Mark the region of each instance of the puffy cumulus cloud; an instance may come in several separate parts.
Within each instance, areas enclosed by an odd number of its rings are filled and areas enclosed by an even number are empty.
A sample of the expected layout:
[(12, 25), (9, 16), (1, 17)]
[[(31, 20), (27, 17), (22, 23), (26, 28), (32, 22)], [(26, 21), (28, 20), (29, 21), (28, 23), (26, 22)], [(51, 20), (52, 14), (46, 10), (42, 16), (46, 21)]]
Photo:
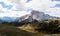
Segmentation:
[(26, 9), (24, 5), (26, 4), (26, 0), (9, 0), (14, 6), (15, 9), (20, 9), (25, 10)]
[(26, 4), (25, 6), (28, 7), (32, 7), (34, 9), (38, 9), (41, 10), (39, 9), (50, 8), (48, 7), (52, 6), (56, 5), (49, 0), (32, 0), (31, 2)]
[(31, 13), (29, 12), (24, 11), (18, 12), (8, 10), (11, 12), (1, 13), (0, 12), (0, 17), (20, 17), (24, 15)]
[(60, 17), (60, 8), (50, 8), (45, 10), (47, 11), (45, 13), (50, 15), (53, 16)]
[(55, 16), (60, 17), (59, 14), (60, 16), (60, 8), (59, 7), (55, 7), (56, 4), (59, 4), (59, 2), (54, 2), (50, 0), (33, 0), (29, 3), (28, 3), (25, 5), (27, 9), (29, 7), (30, 9), (30, 7), (34, 9), (34, 10), (43, 11), (43, 12), (52, 16)]
[(28, 0), (9, 0), (12, 4), (13, 2), (13, 4), (16, 9), (20, 9), (25, 10), (25, 9), (30, 8), (42, 10), (50, 7), (50, 6), (54, 6), (55, 4), (51, 2), (53, 1), (49, 0), (32, 0), (28, 3), (25, 2)]
[(8, 11), (7, 8), (3, 8), (0, 4), (0, 13), (4, 13)]
[(8, 0), (0, 0), (0, 2), (3, 2), (7, 4), (5, 5), (13, 4)]
[[(54, 2), (50, 0), (33, 0), (28, 3), (26, 3), (26, 0), (6, 0), (5, 3), (9, 4), (7, 5), (12, 4), (13, 6), (13, 8), (12, 9), (7, 11), (6, 9), (6, 11), (10, 13), (4, 13), (6, 15), (3, 15), (3, 14), (2, 12), (0, 16), (3, 16), (1, 15), (5, 16), (7, 16), (13, 17), (20, 16), (18, 17), (28, 14), (29, 12), (24, 11), (20, 11), (18, 12), (19, 11), (14, 11), (12, 10), (16, 10), (20, 9), (25, 10), (29, 8), (33, 8), (32, 9), (45, 12), (45, 13), (50, 15), (53, 16), (59, 16), (60, 14), (59, 15), (60, 11), (60, 8), (55, 7), (55, 5), (59, 3), (60, 2), (55, 2), (54, 0)], [(4, 1), (5, 0), (0, 0), (0, 1)], [(5, 10), (4, 9), (4, 11), (5, 11)]]
[[(17, 4), (16, 4), (19, 0), (15, 3), (12, 3), (13, 1), (12, 2), (9, 0), (0, 0), (0, 2), (3, 2), (7, 4), (5, 5), (10, 5), (10, 4), (14, 6), (10, 9), (4, 8), (3, 7), (0, 3), (0, 17), (20, 17), (24, 15), (29, 14), (29, 12), (25, 11), (21, 11), (19, 10), (20, 11), (15, 11), (16, 8), (16, 10), (20, 9), (22, 9), (18, 7), (18, 8), (15, 6), (20, 4), (21, 3)], [(21, 1), (22, 3), (24, 2), (22, 1)], [(14, 2), (15, 2), (16, 1), (14, 1)], [(14, 5), (15, 4), (17, 5)], [(21, 6), (20, 5), (20, 7), (21, 7)], [(22, 5), (22, 7), (23, 7), (23, 6)]]

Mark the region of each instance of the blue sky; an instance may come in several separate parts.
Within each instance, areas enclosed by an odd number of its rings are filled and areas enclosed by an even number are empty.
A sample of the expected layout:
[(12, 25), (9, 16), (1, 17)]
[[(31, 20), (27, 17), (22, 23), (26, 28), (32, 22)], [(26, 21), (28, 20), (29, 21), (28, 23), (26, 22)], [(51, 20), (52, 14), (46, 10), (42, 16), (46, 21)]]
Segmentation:
[(54, 6), (57, 7), (59, 7), (60, 9), (60, 3), (57, 2), (60, 2), (60, 0), (52, 0), (54, 3), (54, 1), (58, 3)]
[[(7, 3), (1, 2), (0, 3), (3, 8), (11, 9), (13, 7), (10, 3), (10, 5), (5, 4)], [(56, 4), (55, 7), (60, 7), (60, 4)], [(28, 3), (33, 0), (27, 0), (26, 3)], [(60, 0), (51, 0), (54, 1), (60, 1)], [(19, 10), (18, 9), (18, 11), (19, 11)]]
[[(59, 7), (60, 9), (60, 3), (59, 3), (55, 5), (55, 7)], [(51, 0), (53, 1), (60, 2), (60, 0)]]
[(51, 0), (54, 1), (60, 1), (60, 0)]
[[(0, 3), (3, 8), (4, 8), (10, 9), (14, 6), (10, 4), (10, 5), (5, 4), (7, 3), (1, 2)], [(59, 3), (54, 6), (56, 7), (60, 7), (60, 4)], [(26, 3), (28, 3), (33, 0), (27, 0)], [(51, 0), (54, 1), (60, 1), (60, 0)], [(18, 11), (20, 10), (15, 10)]]
[(1, 6), (4, 8), (10, 9), (14, 6), (10, 5), (5, 4), (7, 3), (2, 2), (0, 2)]
[(28, 3), (33, 0), (27, 0), (26, 3)]
[(60, 9), (60, 4), (56, 4), (55, 7), (59, 7)]
[[(7, 0), (6, 1), (4, 0), (2, 1), (0, 0), (0, 11), (2, 11), (0, 12), (0, 17), (2, 17), (3, 16), (4, 17), (4, 16), (7, 16), (7, 17), (10, 16), (10, 17), (14, 17), (14, 16), (17, 17), (17, 14), (19, 17), (23, 15), (29, 14), (31, 10), (34, 9), (34, 10), (43, 11), (44, 13), (48, 13), (49, 15), (58, 16), (60, 17), (59, 15), (60, 15), (59, 13), (60, 13), (60, 3), (59, 2), (60, 2), (60, 0)], [(55, 8), (55, 7), (57, 7)], [(19, 2), (18, 2), (19, 1)], [(7, 4), (8, 4), (8, 5)], [(52, 8), (51, 8), (52, 7)], [(47, 11), (47, 12), (46, 12)], [(2, 12), (2, 13), (1, 12)], [(3, 13), (4, 12), (4, 13)], [(48, 12), (49, 12), (49, 13)], [(56, 13), (55, 13), (56, 12)]]

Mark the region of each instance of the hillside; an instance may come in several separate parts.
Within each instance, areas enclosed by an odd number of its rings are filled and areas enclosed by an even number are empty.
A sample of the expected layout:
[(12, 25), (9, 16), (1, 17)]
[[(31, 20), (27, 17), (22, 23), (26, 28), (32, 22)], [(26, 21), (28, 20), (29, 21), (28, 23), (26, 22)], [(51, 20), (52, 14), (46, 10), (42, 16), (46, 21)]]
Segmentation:
[(16, 28), (13, 26), (8, 25), (4, 24), (6, 25), (0, 25), (0, 36), (44, 36), (45, 34), (40, 33), (36, 33), (28, 32), (24, 30)]
[(32, 36), (32, 33), (27, 32), (23, 30), (13, 27), (15, 26), (5, 25), (0, 25), (0, 36)]
[(0, 36), (57, 36), (55, 35), (60, 36), (60, 34), (46, 34), (38, 32), (37, 33), (27, 32), (27, 31), (16, 28), (14, 26), (6, 25), (0, 25)]
[(41, 33), (42, 34), (36, 33), (28, 32), (24, 30), (16, 28), (15, 26), (12, 26), (4, 24), (2, 25), (0, 25), (0, 36), (41, 36), (39, 35), (43, 36), (41, 35), (45, 36)]
[[(60, 20), (58, 19), (55, 20), (43, 21), (31, 23), (22, 25), (23, 26), (15, 26), (10, 24), (6, 22), (5, 24), (3, 23), (4, 24), (0, 24), (0, 36), (60, 36)], [(12, 24), (13, 24), (13, 23), (12, 22)]]

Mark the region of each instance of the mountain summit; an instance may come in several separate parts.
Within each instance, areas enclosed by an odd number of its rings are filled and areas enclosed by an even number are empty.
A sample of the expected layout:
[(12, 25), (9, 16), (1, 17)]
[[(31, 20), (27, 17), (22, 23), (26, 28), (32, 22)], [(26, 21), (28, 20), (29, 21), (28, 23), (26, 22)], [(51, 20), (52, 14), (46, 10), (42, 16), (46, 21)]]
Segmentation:
[(18, 19), (17, 21), (19, 22), (23, 21), (32, 22), (34, 20), (38, 20), (39, 21), (44, 20), (53, 19), (57, 17), (53, 17), (47, 14), (46, 14), (43, 12), (32, 10), (32, 12), (31, 13), (26, 15), (19, 18)]

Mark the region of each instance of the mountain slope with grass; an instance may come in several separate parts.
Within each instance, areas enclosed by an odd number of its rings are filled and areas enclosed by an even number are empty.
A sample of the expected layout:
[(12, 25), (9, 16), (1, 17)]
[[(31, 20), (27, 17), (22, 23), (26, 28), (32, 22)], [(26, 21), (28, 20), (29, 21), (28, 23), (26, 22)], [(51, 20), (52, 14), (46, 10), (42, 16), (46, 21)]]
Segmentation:
[(7, 25), (0, 25), (0, 36), (32, 36), (32, 33), (28, 32), (24, 30), (19, 29), (13, 26)]
[[(60, 31), (59, 33), (60, 30), (60, 26), (59, 28), (60, 24), (60, 22), (59, 24), (60, 20), (58, 21), (59, 20), (54, 21), (56, 20), (49, 20), (48, 22), (44, 22), (43, 20), (43, 22), (39, 22), (33, 23), (25, 24), (22, 26), (16, 26), (10, 25), (7, 23), (8, 24), (4, 23), (6, 24), (1, 24), (0, 27), (0, 36), (60, 36)], [(54, 32), (55, 30), (55, 34)], [(47, 30), (47, 28), (48, 28), (48, 29)], [(48, 30), (49, 30), (49, 31), (48, 32)]]

